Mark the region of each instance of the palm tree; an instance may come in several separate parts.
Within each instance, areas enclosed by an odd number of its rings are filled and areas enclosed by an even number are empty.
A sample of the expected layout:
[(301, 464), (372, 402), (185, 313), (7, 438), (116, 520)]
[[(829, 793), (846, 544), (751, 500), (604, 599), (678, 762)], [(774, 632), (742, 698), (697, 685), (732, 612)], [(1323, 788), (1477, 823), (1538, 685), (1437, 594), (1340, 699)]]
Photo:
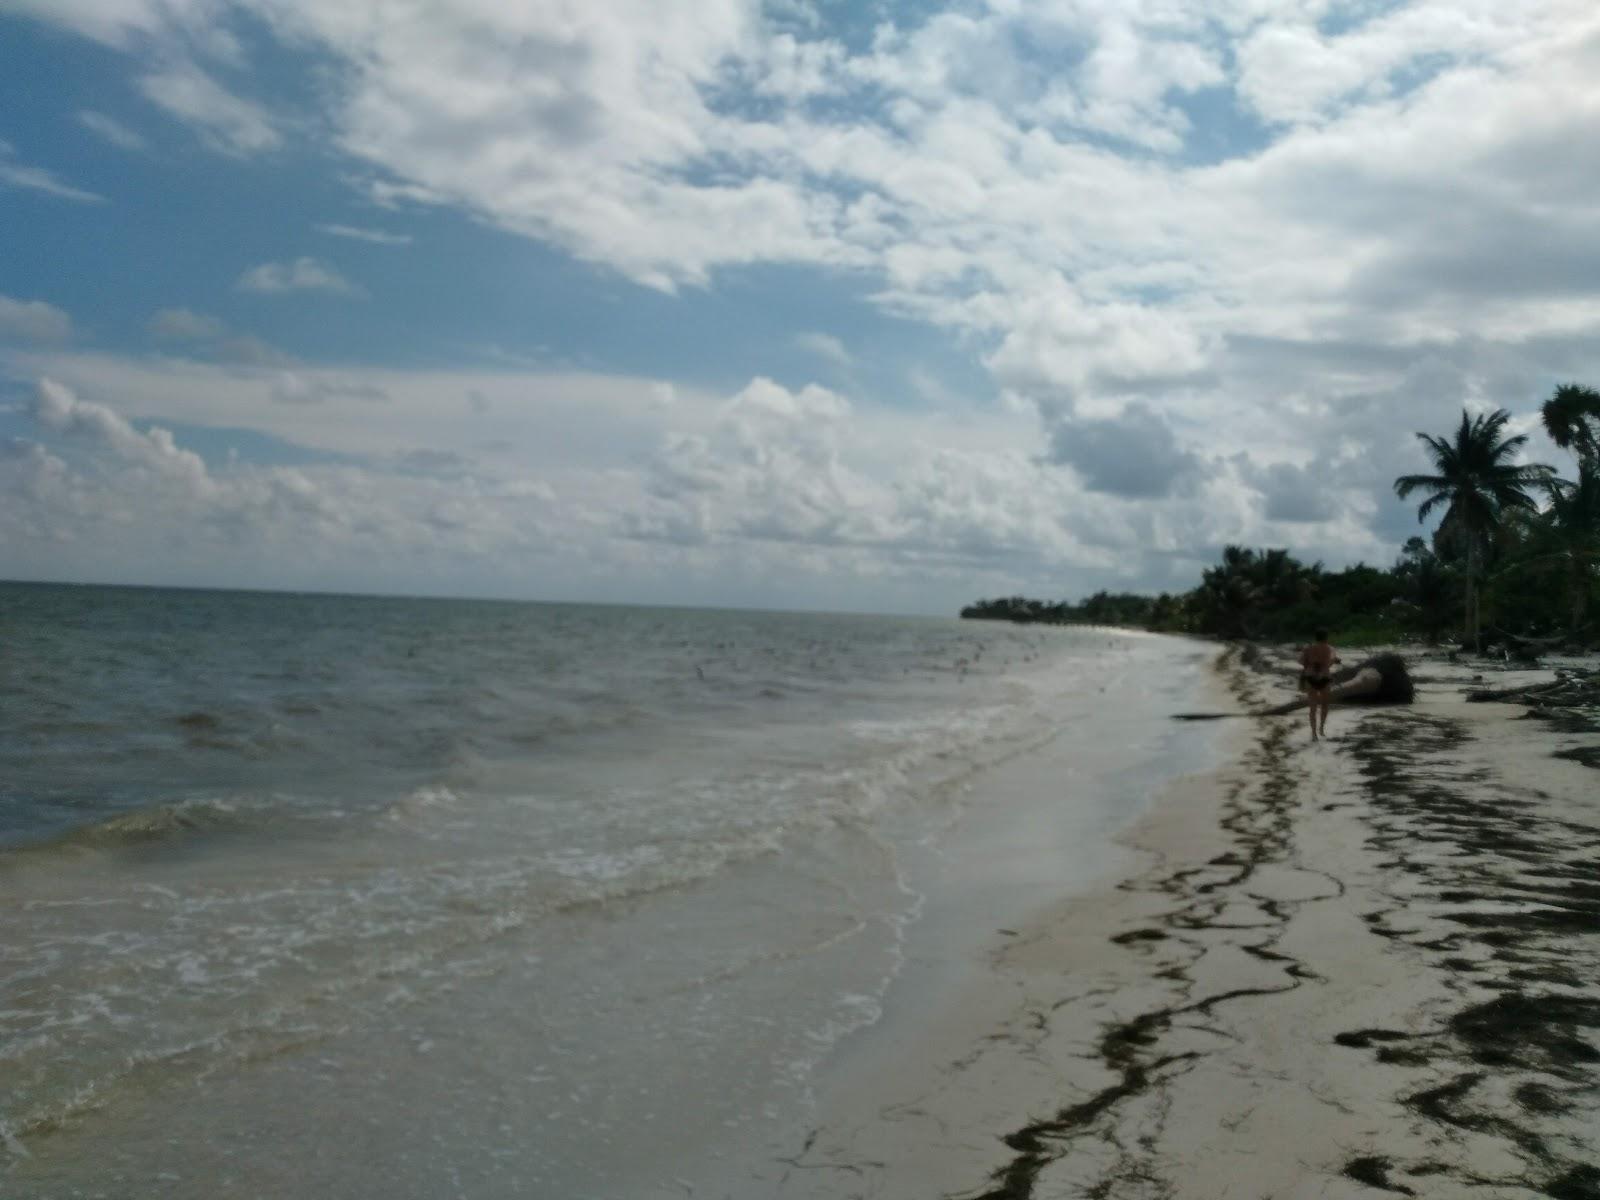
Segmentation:
[(1556, 567), (1569, 602), (1569, 633), (1575, 636), (1586, 626), (1588, 603), (1596, 581), (1600, 576), (1600, 461), (1581, 461), (1577, 481), (1551, 480), (1548, 485), (1550, 504), (1535, 526), (1530, 564)]
[(1407, 593), (1411, 602), (1415, 605), (1423, 625), (1429, 645), (1438, 643), (1440, 628), (1448, 622), (1452, 607), (1458, 602), (1453, 572), (1434, 555), (1418, 563), (1410, 578)]
[(1395, 479), (1395, 492), (1403, 500), (1419, 489), (1429, 493), (1417, 511), (1420, 522), (1441, 505), (1445, 509), (1440, 531), (1464, 542), (1467, 553), (1467, 634), (1475, 650), (1480, 647), (1477, 585), (1484, 543), (1508, 508), (1537, 511), (1537, 504), (1527, 489), (1546, 484), (1554, 476), (1551, 468), (1541, 464), (1516, 464), (1510, 461), (1527, 440), (1526, 435), (1501, 437), (1511, 415), (1503, 409), (1473, 418), (1464, 410), (1453, 439), (1439, 438), (1420, 432), (1415, 435), (1426, 444), (1436, 475), (1408, 474)]
[(1262, 613), (1276, 613), (1314, 597), (1321, 573), (1320, 564), (1308, 568), (1283, 549), (1265, 549), (1260, 551), (1228, 544), (1218, 566), (1204, 570), (1198, 594), (1205, 630), (1229, 637), (1251, 638), (1258, 635)]
[(1600, 465), (1600, 392), (1578, 384), (1566, 384), (1558, 387), (1553, 395), (1541, 408), (1541, 416), (1546, 432), (1559, 448), (1572, 450), (1581, 462)]
[(1254, 550), (1233, 545), (1224, 547), (1221, 564), (1202, 571), (1202, 583), (1198, 590), (1206, 630), (1227, 637), (1248, 637), (1251, 631), (1253, 614), (1259, 602), (1259, 591), (1250, 578), (1257, 561)]
[(1415, 609), (1430, 645), (1438, 643), (1440, 630), (1449, 622), (1458, 603), (1455, 571), (1436, 554), (1421, 537), (1414, 536), (1407, 541), (1391, 573), (1401, 583), (1403, 599)]

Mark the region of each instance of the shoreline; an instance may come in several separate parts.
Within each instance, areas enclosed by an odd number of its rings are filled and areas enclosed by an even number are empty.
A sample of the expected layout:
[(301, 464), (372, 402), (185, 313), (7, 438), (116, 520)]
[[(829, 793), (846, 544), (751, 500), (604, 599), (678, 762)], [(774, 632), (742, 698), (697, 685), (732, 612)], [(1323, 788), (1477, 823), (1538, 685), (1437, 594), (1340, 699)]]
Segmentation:
[[(537, 1192), (608, 1197), (708, 1194), (703, 1175), (790, 1151), (778, 1137), (810, 1119), (812, 1079), (883, 1031), (917, 1029), (963, 984), (995, 935), (1061, 895), (1063, 875), (1091, 880), (1133, 869), (1106, 844), (1136, 813), (1121, 797), (1151, 793), (1173, 772), (1207, 765), (1215, 731), (1165, 720), (1210, 679), (1211, 649), (1144, 635), (1065, 640), (1058, 655), (1018, 638), (992, 644), (994, 687), (948, 672), (911, 697), (949, 697), (924, 716), (886, 705), (860, 709), (863, 772), (827, 757), (824, 786), (791, 789), (818, 819), (682, 885), (628, 889), (543, 914), (544, 843), (494, 842), (547, 810), (460, 795), (425, 796), (328, 842), (195, 836), (78, 855), (69, 871), (42, 860), (18, 895), (56, 946), (103, 945), (118, 931), (130, 953), (69, 955), (23, 999), (72, 1017), (71, 997), (111, 998), (53, 1038), (15, 1043), (8, 1059), (23, 1079), (0, 1192), (38, 1196), (147, 1187), (175, 1197), (317, 1190), (332, 1196), (506, 1196)], [(802, 766), (818, 757), (803, 739), (788, 752)], [(776, 742), (774, 777), (797, 778)], [(552, 846), (580, 845), (581, 824)], [(746, 805), (758, 831), (766, 807)]]
[[(1600, 1056), (1600, 836), (1591, 762), (1596, 715), (1525, 721), (1520, 706), (1465, 703), (1475, 669), (1521, 687), (1545, 674), (1427, 660), (1418, 665), (1419, 701), (1408, 709), (1335, 708), (1328, 743), (1310, 744), (1303, 715), (1201, 724), (1166, 721), (1168, 707), (1259, 708), (1292, 685), (1278, 658), (1208, 650), (1189, 659), (1182, 688), (1168, 665), (1127, 713), (1086, 691), (1083, 706), (1051, 709), (1052, 736), (992, 760), (954, 792), (937, 838), (900, 842), (896, 886), (915, 900), (914, 919), (873, 926), (900, 961), (887, 992), (842, 997), (883, 1006), (830, 1049), (792, 1042), (813, 1064), (792, 1108), (763, 1103), (708, 1066), (710, 1051), (772, 1054), (776, 1012), (810, 976), (800, 968), (752, 1002), (690, 1028), (705, 1036), (683, 1047), (700, 1073), (651, 1072), (620, 1038), (607, 1042), (619, 1089), (661, 1088), (661, 1124), (619, 1122), (634, 1152), (591, 1196), (916, 1200), (1177, 1200), (1231, 1196), (1367, 1198), (1381, 1195), (1600, 1198), (1595, 1071)], [(300, 1027), (239, 1047), (240, 1072), (202, 1072), (204, 1109), (184, 1090), (99, 1098), (95, 1122), (41, 1129), (32, 1160), (17, 1147), (5, 1183), (40, 1196), (161, 1178), (174, 1196), (320, 1188), (330, 1196), (434, 1194), (441, 1161), (480, 1168), (455, 1186), (465, 1196), (519, 1195), (548, 1164), (569, 1084), (523, 1069), (564, 1026), (561, 1011), (528, 1008), (546, 978), (600, 979), (565, 967), (630, 951), (627, 910), (600, 907), (538, 956), (488, 955), (436, 994), (396, 1001), (382, 976), (382, 1020), (345, 1028)], [(767, 903), (792, 933), (797, 915), (756, 871), (716, 893), (689, 888), (657, 920), (701, 938), (708, 914), (750, 915)], [(307, 1095), (362, 1120), (360, 1154), (317, 1131)], [(649, 1012), (613, 978), (593, 999), (650, 1035)], [(708, 992), (694, 962), (668, 957), (688, 985), (664, 993), (691, 1005)]]
[[(1508, 705), (1466, 703), (1473, 667), (1429, 660), (1416, 703), (1404, 708), (1336, 707), (1329, 742), (1312, 744), (1294, 716), (1229, 725), (1223, 767), (1175, 781), (1118, 840), (1141, 864), (1125, 878), (1051, 906), (993, 944), (987, 974), (942, 1008), (915, 1043), (879, 1050), (871, 1069), (842, 1073), (819, 1098), (823, 1118), (780, 1163), (723, 1192), (807, 1198), (949, 1196), (975, 1200), (1277, 1196), (1481, 1195), (1579, 1200), (1600, 1195), (1600, 1100), (1591, 1086), (1600, 1040), (1600, 818), (1592, 769), (1567, 756), (1573, 737)], [(1217, 666), (1230, 700), (1258, 706), (1277, 683), (1225, 652)]]

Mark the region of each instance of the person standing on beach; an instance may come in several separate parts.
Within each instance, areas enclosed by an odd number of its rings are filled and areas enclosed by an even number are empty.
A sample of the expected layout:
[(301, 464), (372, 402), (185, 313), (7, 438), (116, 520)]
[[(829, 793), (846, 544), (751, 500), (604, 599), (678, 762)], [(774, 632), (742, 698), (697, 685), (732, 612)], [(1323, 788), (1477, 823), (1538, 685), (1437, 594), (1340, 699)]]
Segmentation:
[(1325, 736), (1325, 727), (1331, 700), (1332, 667), (1341, 661), (1330, 644), (1326, 629), (1315, 632), (1315, 642), (1301, 650), (1300, 661), (1302, 667), (1301, 682), (1306, 692), (1313, 741)]

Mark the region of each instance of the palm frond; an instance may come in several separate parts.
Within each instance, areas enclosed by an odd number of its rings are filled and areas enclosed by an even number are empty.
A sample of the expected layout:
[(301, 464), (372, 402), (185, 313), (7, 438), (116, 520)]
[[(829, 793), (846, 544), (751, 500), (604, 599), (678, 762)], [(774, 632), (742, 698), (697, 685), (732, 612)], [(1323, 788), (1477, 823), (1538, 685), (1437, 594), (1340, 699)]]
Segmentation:
[(1445, 477), (1414, 474), (1399, 477), (1393, 482), (1398, 499), (1406, 499), (1412, 492), (1423, 488), (1440, 489), (1448, 486), (1448, 481)]
[(1419, 522), (1425, 521), (1430, 513), (1439, 505), (1448, 501), (1448, 496), (1443, 492), (1437, 492), (1426, 500), (1418, 509), (1418, 518)]

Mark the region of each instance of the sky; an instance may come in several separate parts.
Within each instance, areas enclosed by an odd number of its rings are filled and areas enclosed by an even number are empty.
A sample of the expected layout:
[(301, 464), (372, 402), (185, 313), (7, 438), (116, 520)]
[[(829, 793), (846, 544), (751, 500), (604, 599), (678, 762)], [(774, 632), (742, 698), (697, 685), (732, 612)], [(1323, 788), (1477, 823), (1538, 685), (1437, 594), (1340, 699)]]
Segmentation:
[(1533, 460), (1571, 466), (1538, 429), (1537, 407), (1563, 381), (1600, 384), (1600, 14), (1592, 0), (859, 0), (0, 0), (0, 578), (946, 614), (979, 597), (1079, 598), (1096, 590), (1188, 590), (1227, 543), (1287, 547), (1307, 562), (1388, 564), (1418, 523), (1391, 481), (1426, 464), (1414, 431), (1447, 432), (1467, 410), (1509, 409)]

